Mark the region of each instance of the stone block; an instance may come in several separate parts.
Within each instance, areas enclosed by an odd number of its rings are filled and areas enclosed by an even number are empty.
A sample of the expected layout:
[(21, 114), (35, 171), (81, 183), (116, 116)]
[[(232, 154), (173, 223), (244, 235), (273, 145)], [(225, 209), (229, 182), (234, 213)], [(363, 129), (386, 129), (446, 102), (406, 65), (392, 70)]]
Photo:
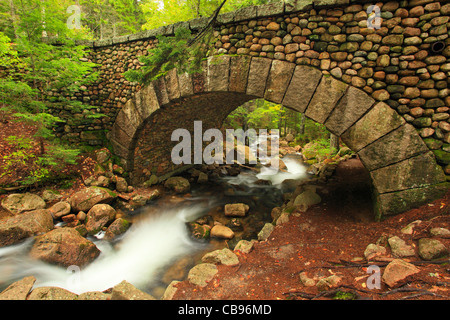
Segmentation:
[(181, 97), (186, 97), (194, 94), (192, 79), (192, 77), (189, 73), (185, 72), (186, 73), (179, 74), (178, 77), (179, 86), (180, 94)]
[[(340, 136), (364, 114), (372, 107), (375, 102), (375, 100), (361, 90), (350, 86), (347, 91), (340, 100), (325, 123), (325, 126), (333, 133), (338, 136)], [(340, 94), (338, 90), (335, 94), (336, 95)]]
[(173, 70), (168, 71), (164, 77), (167, 93), (169, 100), (175, 100), (179, 98), (180, 98), (180, 93), (178, 79), (177, 70), (175, 69), (171, 69)]
[(237, 22), (246, 20), (250, 20), (254, 19), (257, 15), (257, 7), (255, 6), (250, 6), (248, 7), (244, 7), (234, 11), (234, 21)]
[(324, 76), (321, 80), (306, 110), (305, 115), (309, 118), (315, 121), (323, 124), (326, 120), (336, 105), (339, 100), (344, 94), (348, 87), (348, 85), (341, 81), (337, 80), (330, 76)]
[(294, 73), (282, 103), (284, 106), (289, 107), (302, 113), (305, 111), (322, 77), (322, 73), (318, 70), (312, 67), (300, 65), (295, 67)]
[(416, 188), (399, 191), (390, 193), (380, 194), (376, 196), (377, 201), (375, 208), (377, 219), (379, 220), (388, 216), (396, 215), (421, 206), (441, 197), (450, 189), (450, 183), (447, 182), (420, 188)]
[(445, 175), (441, 167), (437, 165), (436, 161), (432, 153), (428, 153), (419, 155), (400, 162), (370, 172), (374, 186), (379, 194), (393, 192), (416, 188), (421, 188), (437, 184), (446, 181)]
[(207, 83), (207, 90), (211, 92), (224, 91), (228, 91), (228, 78), (230, 66), (230, 56), (215, 56), (208, 58)]
[(285, 61), (278, 60), (274, 60), (272, 63), (269, 76), (267, 83), (265, 95), (264, 97), (265, 99), (275, 103), (281, 103), (285, 94), (287, 88), (292, 77), (293, 72), (296, 64)]
[(346, 145), (351, 149), (356, 152), (378, 139), (401, 126), (406, 121), (398, 113), (386, 104), (382, 102), (379, 102), (366, 114), (344, 133), (341, 137)]
[(140, 90), (136, 95), (136, 101), (135, 103), (137, 111), (140, 113), (143, 120), (147, 119), (152, 113), (159, 109), (159, 105), (158, 100), (153, 84), (151, 83)]
[(257, 58), (252, 58), (248, 79), (247, 90), (247, 94), (258, 97), (263, 97), (265, 91), (266, 85), (266, 81), (268, 77), (272, 61), (271, 59), (263, 58), (255, 57)]
[(234, 92), (245, 93), (246, 91), (249, 72), (251, 57), (249, 56), (232, 56), (230, 62), (230, 68), (229, 91)]
[(271, 3), (263, 5), (260, 5), (256, 7), (256, 17), (262, 17), (279, 15), (284, 13), (284, 6), (285, 8), (284, 2), (280, 1), (280, 2)]
[(391, 132), (372, 143), (359, 151), (358, 154), (366, 169), (370, 171), (402, 161), (420, 154), (426, 153), (429, 150), (413, 126), (409, 124), (404, 124), (397, 129)]

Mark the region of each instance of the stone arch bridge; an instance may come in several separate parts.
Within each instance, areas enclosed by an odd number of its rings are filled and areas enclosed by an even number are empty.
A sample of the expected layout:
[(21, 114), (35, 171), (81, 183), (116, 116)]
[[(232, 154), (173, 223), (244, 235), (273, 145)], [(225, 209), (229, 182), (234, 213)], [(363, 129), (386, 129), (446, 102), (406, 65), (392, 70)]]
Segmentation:
[[(197, 19), (128, 36), (89, 43), (91, 49), (86, 59), (99, 64), (100, 80), (77, 94), (79, 99), (97, 106), (107, 117), (77, 128), (66, 126), (64, 135), (69, 138), (96, 142), (96, 132), (107, 130), (109, 140), (134, 183), (144, 182), (153, 174), (163, 175), (178, 168), (170, 160), (171, 150), (176, 143), (170, 141), (173, 130), (184, 127), (192, 132), (195, 119), (203, 121), (203, 129), (220, 128), (223, 121), (235, 108), (252, 99), (263, 98), (306, 114), (310, 119), (323, 124), (357, 153), (370, 173), (375, 191), (377, 215), (382, 216), (396, 214), (418, 206), (438, 197), (448, 190), (450, 138), (448, 76), (450, 69), (449, 23), (450, 3), (428, 0), (380, 1), (375, 4), (382, 22), (373, 29), (368, 23), (367, 9), (372, 3), (365, 1), (335, 0), (293, 1), (248, 8), (220, 15), (215, 30), (215, 55), (204, 62), (202, 72), (195, 74), (180, 74), (174, 69), (144, 88), (123, 79), (123, 71), (140, 67), (137, 58), (156, 45), (156, 34), (172, 35), (178, 27), (187, 27), (195, 32), (207, 23), (207, 19)], [(64, 118), (64, 110), (59, 115)]]

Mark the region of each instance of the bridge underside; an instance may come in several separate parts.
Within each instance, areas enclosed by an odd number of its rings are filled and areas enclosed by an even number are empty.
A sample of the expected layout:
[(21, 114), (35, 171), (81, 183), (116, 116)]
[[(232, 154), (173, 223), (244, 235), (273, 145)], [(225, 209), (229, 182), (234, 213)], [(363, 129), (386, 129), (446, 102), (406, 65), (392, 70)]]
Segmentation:
[(141, 90), (123, 106), (110, 133), (110, 139), (118, 156), (130, 174), (131, 182), (135, 184), (148, 180), (152, 174), (163, 175), (178, 168), (171, 161), (171, 150), (178, 143), (171, 141), (172, 132), (179, 128), (188, 129), (193, 135), (193, 125), (195, 120), (203, 121), (203, 130), (220, 127), (226, 116), (237, 107), (251, 99), (262, 98), (306, 114), (308, 118), (325, 125), (329, 131), (341, 137), (345, 144), (357, 153), (370, 173), (375, 191), (377, 218), (400, 213), (428, 202), (439, 197), (448, 190), (444, 172), (415, 129), (410, 125), (393, 109), (383, 102), (376, 102), (363, 91), (331, 77), (312, 67), (299, 65), (290, 62), (245, 56), (219, 56), (210, 58), (204, 64), (202, 73), (193, 75), (184, 74), (178, 75), (176, 69)]

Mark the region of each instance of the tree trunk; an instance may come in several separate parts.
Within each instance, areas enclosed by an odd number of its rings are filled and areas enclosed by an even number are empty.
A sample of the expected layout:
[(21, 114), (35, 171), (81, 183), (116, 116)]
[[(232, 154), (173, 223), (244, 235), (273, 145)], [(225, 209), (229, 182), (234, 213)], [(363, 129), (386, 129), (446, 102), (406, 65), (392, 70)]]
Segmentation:
[(305, 132), (305, 123), (306, 117), (304, 113), (302, 113), (301, 116), (300, 121), (299, 134), (304, 134)]

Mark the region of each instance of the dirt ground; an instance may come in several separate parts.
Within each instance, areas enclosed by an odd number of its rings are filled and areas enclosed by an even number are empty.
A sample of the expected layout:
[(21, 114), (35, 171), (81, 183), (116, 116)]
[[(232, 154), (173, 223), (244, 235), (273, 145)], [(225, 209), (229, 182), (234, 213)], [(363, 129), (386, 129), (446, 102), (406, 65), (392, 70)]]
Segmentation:
[[(380, 237), (397, 235), (409, 243), (414, 243), (417, 250), (417, 239), (428, 236), (428, 230), (433, 227), (450, 227), (450, 192), (443, 198), (400, 215), (391, 217), (381, 222), (374, 222), (372, 210), (367, 204), (370, 199), (367, 173), (359, 160), (353, 159), (340, 164), (334, 178), (320, 194), (323, 200), (321, 204), (311, 208), (305, 213), (291, 215), (289, 222), (277, 226), (267, 241), (256, 243), (249, 254), (237, 253), (241, 264), (233, 267), (218, 265), (218, 274), (204, 287), (194, 286), (186, 280), (176, 285), (178, 289), (173, 299), (196, 300), (291, 300), (330, 299), (350, 296), (356, 299), (375, 300), (419, 299), (446, 300), (450, 299), (450, 267), (449, 263), (435, 264), (422, 260), (418, 255), (403, 259), (414, 264), (420, 269), (420, 273), (406, 279), (393, 289), (381, 282), (381, 289), (369, 289), (366, 284), (371, 273), (367, 273), (367, 267), (372, 264), (378, 265), (383, 273), (385, 266), (393, 259), (391, 255), (382, 261), (365, 262), (363, 253), (367, 245), (376, 242)], [(341, 277), (342, 281), (327, 291), (319, 291), (316, 286), (306, 287), (300, 282), (300, 275), (303, 271), (310, 277), (326, 277), (335, 274)], [(410, 235), (401, 234), (400, 230), (411, 222), (419, 219), (424, 222)], [(440, 239), (449, 248), (450, 239)]]

